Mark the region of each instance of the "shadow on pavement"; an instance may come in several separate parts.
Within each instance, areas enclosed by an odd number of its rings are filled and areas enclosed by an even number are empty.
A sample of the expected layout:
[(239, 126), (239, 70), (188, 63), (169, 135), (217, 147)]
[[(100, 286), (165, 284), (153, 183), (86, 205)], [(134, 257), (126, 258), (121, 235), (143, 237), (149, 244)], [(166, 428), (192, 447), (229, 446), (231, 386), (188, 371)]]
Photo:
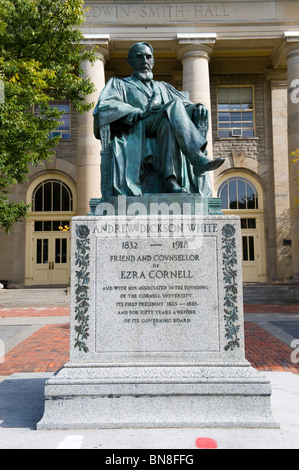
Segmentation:
[(36, 429), (36, 424), (42, 417), (44, 409), (44, 390), (45, 382), (48, 377), (30, 378), (13, 378), (9, 377), (0, 383), (0, 427), (5, 428), (25, 428)]

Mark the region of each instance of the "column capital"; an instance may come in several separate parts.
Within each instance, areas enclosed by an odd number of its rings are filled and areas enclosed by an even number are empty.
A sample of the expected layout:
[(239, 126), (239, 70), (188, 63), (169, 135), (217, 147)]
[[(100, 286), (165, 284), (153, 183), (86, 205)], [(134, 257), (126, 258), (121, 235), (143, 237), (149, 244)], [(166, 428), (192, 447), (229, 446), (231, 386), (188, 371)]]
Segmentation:
[(286, 62), (290, 53), (290, 55), (295, 54), (299, 47), (299, 31), (285, 31), (282, 36), (282, 40), (279, 46), (275, 49), (273, 51), (270, 57), (273, 69), (277, 69), (281, 68), (286, 67)]
[(284, 33), (284, 38), (286, 55), (287, 59), (294, 56), (299, 56), (299, 31), (290, 31)]
[(96, 47), (95, 55), (96, 55), (98, 60), (101, 60), (105, 62), (106, 59), (109, 58), (109, 49), (110, 35), (108, 34), (99, 34), (93, 33), (95, 34), (84, 34), (84, 39), (81, 43), (87, 48), (92, 48)]
[(179, 33), (177, 36), (177, 52), (178, 58), (183, 60), (188, 58), (192, 58), (198, 57), (203, 58), (209, 61), (217, 38), (217, 33), (191, 33), (187, 34), (183, 33)]

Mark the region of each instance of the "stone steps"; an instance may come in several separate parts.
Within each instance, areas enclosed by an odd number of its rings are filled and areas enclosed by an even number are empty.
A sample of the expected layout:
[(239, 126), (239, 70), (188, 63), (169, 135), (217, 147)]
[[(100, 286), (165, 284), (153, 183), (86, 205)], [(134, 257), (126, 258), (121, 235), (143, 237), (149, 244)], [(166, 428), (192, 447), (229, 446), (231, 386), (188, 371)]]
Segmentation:
[(25, 289), (0, 289), (0, 308), (34, 307), (55, 307), (62, 306), (64, 307), (69, 306), (70, 298), (69, 288), (29, 288)]
[(243, 299), (245, 304), (282, 304), (295, 305), (299, 303), (299, 285), (286, 285), (264, 284), (243, 284)]
[[(35, 307), (46, 307), (69, 306), (70, 302), (70, 289), (65, 288), (37, 288), (15, 289), (0, 289), (0, 308)], [(299, 286), (295, 285), (249, 284), (244, 284), (243, 289), (243, 298), (245, 304), (285, 304), (294, 305), (299, 304)]]

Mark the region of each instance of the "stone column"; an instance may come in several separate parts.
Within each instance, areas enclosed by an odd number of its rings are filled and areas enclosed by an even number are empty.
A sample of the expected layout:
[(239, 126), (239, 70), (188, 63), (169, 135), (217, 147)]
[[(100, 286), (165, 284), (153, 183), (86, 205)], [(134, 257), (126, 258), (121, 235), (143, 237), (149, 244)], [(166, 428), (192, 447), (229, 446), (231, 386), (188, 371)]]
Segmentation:
[(299, 163), (292, 164), (292, 160), (291, 153), (295, 151), (299, 148), (299, 31), (294, 32), (285, 33), (286, 47), (287, 72), (288, 90), (288, 144), (289, 166), (289, 179), (290, 197), (291, 219), (292, 252), (293, 264), (293, 278), (299, 281), (299, 206), (294, 200), (299, 196), (298, 189), (299, 184), (298, 179)]
[[(181, 58), (183, 66), (183, 91), (190, 91), (190, 100), (195, 103), (200, 103), (206, 106), (209, 112), (209, 129), (207, 137), (208, 143), (207, 147), (209, 158), (213, 159), (212, 130), (211, 107), (210, 87), (209, 64), (210, 59), (216, 39), (217, 35), (213, 33), (199, 34), (177, 34), (178, 46), (178, 56)], [(213, 193), (214, 187), (213, 175), (211, 171), (210, 177)]]
[[(93, 109), (88, 112), (83, 114), (78, 114), (77, 137), (77, 215), (86, 215), (89, 211), (89, 203), (90, 199), (100, 197), (100, 154), (101, 146), (100, 141), (94, 137), (93, 128)], [(108, 49), (107, 49), (109, 37), (103, 37), (99, 38), (86, 36), (86, 47), (92, 47), (98, 44), (97, 57), (96, 63), (92, 64), (85, 60), (81, 65), (84, 72), (84, 78), (90, 77), (96, 88), (95, 92), (86, 97), (86, 101), (96, 103), (98, 99), (99, 95), (105, 84), (105, 77), (104, 70), (105, 60), (108, 54)]]
[(288, 142), (287, 119), (287, 83), (286, 70), (274, 70), (272, 69), (267, 72), (266, 78), (270, 81), (271, 99), (271, 114), (272, 120), (268, 123), (273, 122), (271, 128), (273, 156), (273, 176), (275, 216), (276, 235), (275, 233), (276, 247), (277, 273), (277, 280), (284, 280), (289, 278), (292, 274), (291, 247), (283, 241), (291, 239), (290, 230), (290, 217), (289, 182), (289, 173), (285, 170), (288, 166)]

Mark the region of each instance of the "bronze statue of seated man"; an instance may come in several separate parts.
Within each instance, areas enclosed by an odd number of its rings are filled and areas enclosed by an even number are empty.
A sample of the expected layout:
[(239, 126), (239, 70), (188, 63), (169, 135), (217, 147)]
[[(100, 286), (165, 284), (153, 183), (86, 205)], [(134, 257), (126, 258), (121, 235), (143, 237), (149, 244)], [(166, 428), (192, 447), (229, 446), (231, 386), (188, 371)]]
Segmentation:
[(133, 70), (131, 77), (122, 79), (112, 78), (103, 89), (94, 112), (95, 136), (100, 139), (100, 130), (103, 126), (110, 125), (112, 144), (112, 175), (113, 195), (140, 195), (146, 192), (155, 192), (154, 185), (148, 184), (145, 191), (143, 182), (151, 171), (158, 175), (161, 183), (158, 192), (171, 193), (198, 193), (204, 196), (211, 196), (209, 179), (204, 174), (221, 166), (224, 161), (221, 157), (211, 161), (207, 156), (206, 145), (207, 147), (208, 113), (204, 105), (191, 103), (183, 94), (167, 83), (154, 81), (152, 70), (154, 63), (153, 49), (150, 44), (144, 42), (134, 44), (129, 50), (128, 61)]

